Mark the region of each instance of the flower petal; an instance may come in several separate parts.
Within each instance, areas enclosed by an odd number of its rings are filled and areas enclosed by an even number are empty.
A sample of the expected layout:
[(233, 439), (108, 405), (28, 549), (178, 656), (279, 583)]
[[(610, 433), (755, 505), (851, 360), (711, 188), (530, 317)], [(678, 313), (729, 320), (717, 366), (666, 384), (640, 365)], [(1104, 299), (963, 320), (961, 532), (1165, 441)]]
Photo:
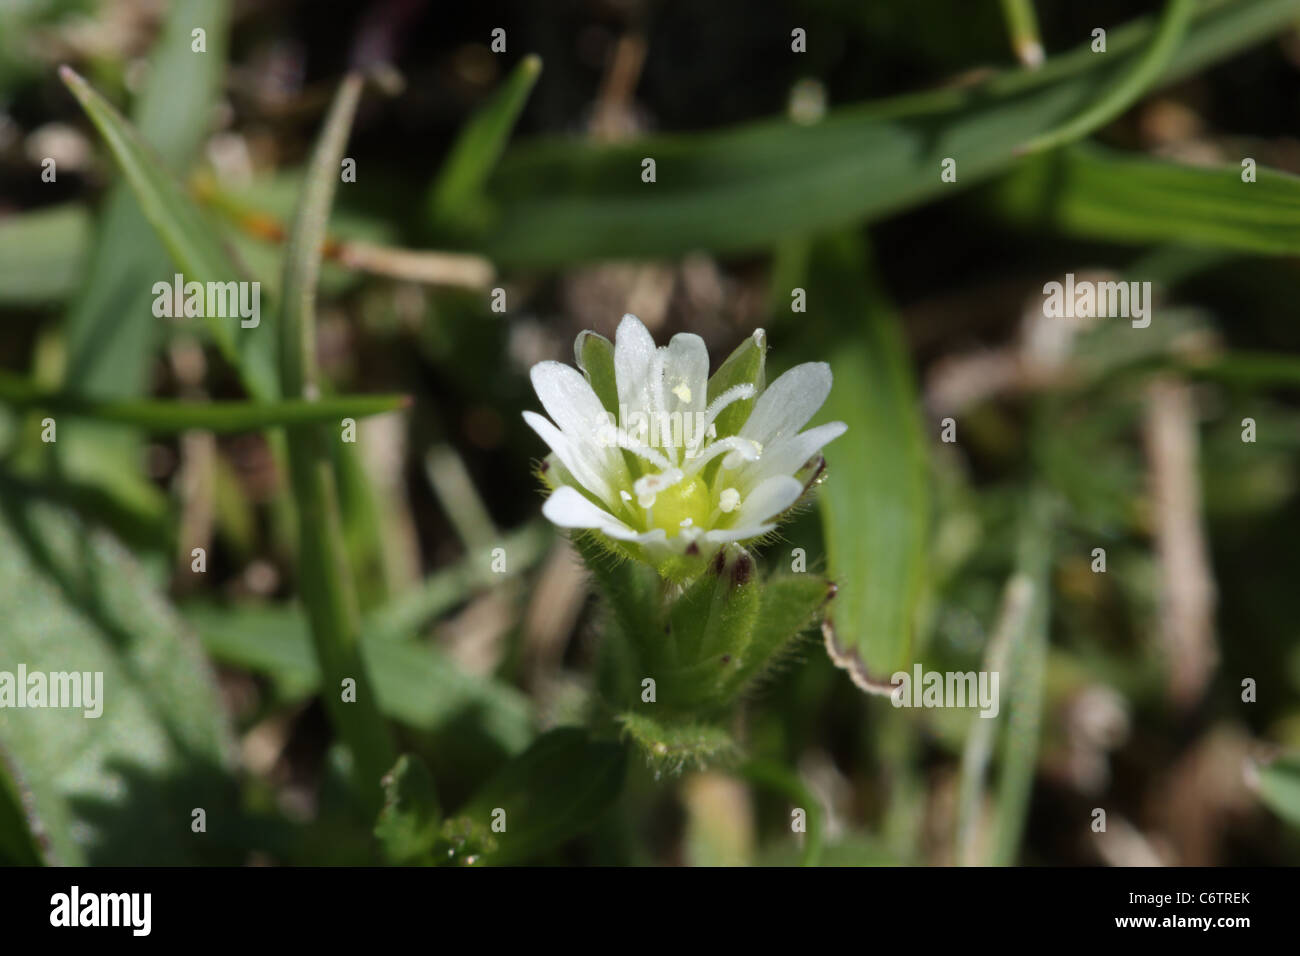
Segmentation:
[(561, 486), (547, 498), (542, 509), (544, 516), (558, 527), (596, 529), (614, 538), (626, 540), (636, 537), (636, 532), (590, 501), (574, 488)]
[(535, 390), (544, 407), (557, 426), (571, 438), (585, 444), (595, 444), (598, 432), (609, 420), (595, 392), (582, 374), (572, 367), (553, 361), (544, 361), (534, 365), (529, 373)]
[(832, 384), (832, 374), (827, 363), (804, 363), (789, 370), (774, 381), (758, 398), (749, 418), (739, 432), (741, 436), (757, 441), (766, 447), (779, 439), (795, 435), (812, 417), (826, 400)]
[(847, 431), (847, 425), (841, 422), (831, 422), (807, 430), (799, 434), (777, 440), (764, 449), (757, 461), (741, 465), (732, 481), (740, 488), (755, 487), (766, 478), (776, 475), (793, 475), (824, 446)]
[(709, 358), (706, 344), (700, 336), (690, 333), (680, 333), (673, 336), (668, 345), (665, 366), (665, 389), (669, 412), (681, 411), (685, 422), (687, 411), (693, 416), (702, 415), (706, 407)]
[(524, 411), (523, 416), (525, 420), (551, 449), (554, 454), (578, 483), (604, 501), (609, 502), (613, 500), (614, 491), (596, 446), (588, 446), (572, 439), (543, 416), (531, 411)]
[(626, 313), (617, 329), (615, 338), (614, 359), (619, 404), (630, 413), (634, 411), (648, 412), (651, 408), (650, 389), (650, 373), (652, 361), (656, 352), (654, 340), (646, 328), (636, 316)]
[(763, 480), (751, 491), (743, 497), (737, 515), (734, 527), (757, 526), (761, 525), (785, 511), (799, 499), (804, 489), (802, 483), (789, 475), (776, 475)]
[(776, 529), (775, 524), (761, 524), (729, 529), (720, 529), (707, 532), (704, 537), (707, 542), (720, 544), (741, 541), (762, 536)]

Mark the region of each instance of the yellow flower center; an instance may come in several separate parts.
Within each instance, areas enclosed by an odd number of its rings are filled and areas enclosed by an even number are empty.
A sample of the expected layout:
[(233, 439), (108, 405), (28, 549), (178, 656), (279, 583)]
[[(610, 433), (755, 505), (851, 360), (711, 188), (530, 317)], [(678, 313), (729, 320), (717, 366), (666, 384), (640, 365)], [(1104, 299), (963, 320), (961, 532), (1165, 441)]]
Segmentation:
[[(673, 538), (685, 527), (701, 527), (709, 518), (711, 506), (711, 496), (707, 483), (696, 476), (678, 483), (658, 493), (651, 509), (652, 527), (664, 529), (669, 538)], [(683, 526), (683, 522), (689, 520), (690, 524)]]

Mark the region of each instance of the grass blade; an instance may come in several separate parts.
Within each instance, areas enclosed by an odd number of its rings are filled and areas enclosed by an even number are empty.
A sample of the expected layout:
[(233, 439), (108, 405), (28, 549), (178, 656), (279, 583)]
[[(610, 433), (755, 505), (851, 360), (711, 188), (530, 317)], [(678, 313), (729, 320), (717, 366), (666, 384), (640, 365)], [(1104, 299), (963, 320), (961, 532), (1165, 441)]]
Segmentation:
[[(299, 426), (287, 430), (291, 485), (299, 511), (299, 565), (300, 586), (323, 679), (322, 696), (333, 725), (352, 752), (361, 799), (378, 810), (380, 780), (396, 760), (396, 749), (380, 711), (359, 643), (359, 608), (343, 535), (332, 457), (323, 427)], [(362, 90), (362, 76), (353, 73), (344, 79), (314, 150), (287, 249), (280, 330), (281, 386), (289, 398), (313, 399), (318, 392), (315, 333), (315, 295), (324, 240), (343, 150)], [(354, 681), (355, 699), (345, 701), (340, 692), (346, 681)]]
[[(499, 264), (542, 265), (608, 258), (681, 255), (696, 250), (731, 252), (762, 250), (791, 235), (810, 235), (886, 216), (982, 182), (1016, 162), (1015, 147), (1078, 116), (1138, 60), (1154, 35), (1149, 21), (1110, 32), (1107, 55), (1098, 57), (1086, 46), (1053, 59), (1038, 71), (1015, 70), (972, 88), (934, 91), (840, 109), (811, 127), (774, 119), (701, 135), (660, 135), (617, 146), (548, 139), (511, 149), (489, 184), (489, 195), (500, 211), (479, 246)], [(1205, 3), (1157, 81), (1172, 82), (1289, 26), (1296, 14), (1295, 0), (1245, 0)], [(949, 156), (958, 162), (956, 183), (940, 181), (940, 163)], [(656, 158), (657, 183), (641, 182), (641, 160)]]
[(306, 424), (338, 423), (344, 417), (361, 418), (409, 407), (410, 398), (400, 395), (355, 396), (332, 397), (313, 401), (298, 399), (264, 403), (245, 401), (223, 401), (203, 402), (136, 399), (104, 402), (74, 393), (44, 388), (26, 379), (0, 372), (0, 401), (16, 408), (40, 408), (48, 412), (135, 426), (151, 432), (169, 434), (198, 428), (220, 434), (231, 434), (272, 427)]
[(1136, 101), (1161, 75), (1186, 32), (1195, 6), (1195, 0), (1167, 0), (1159, 25), (1148, 48), (1123, 77), (1104, 95), (1060, 128), (1038, 136), (1017, 151), (1023, 153), (1041, 152), (1080, 139), (1114, 119)]
[(430, 189), (428, 204), (434, 228), (454, 230), (475, 214), (475, 205), (483, 202), (483, 186), (499, 161), (511, 133), (541, 71), (541, 57), (528, 55), (520, 62), (488, 103), (471, 118), (459, 135)]
[[(240, 273), (212, 227), (152, 149), (129, 122), (70, 67), (59, 68), (61, 78), (80, 103), (110, 147), (145, 216), (157, 232), (176, 266), (181, 270), (187, 282), (230, 281), (240, 278)], [(241, 329), (237, 338), (230, 319), (214, 318), (208, 323), (215, 342), (229, 361), (240, 370), (246, 388), (255, 397), (268, 400), (278, 396), (270, 334), (262, 328)]]
[(1029, 163), (991, 188), (991, 201), (999, 213), (1017, 223), (1119, 242), (1176, 242), (1254, 253), (1291, 256), (1300, 253), (1300, 177), (1259, 166), (1254, 184), (1242, 182), (1242, 167), (1194, 167), (1081, 144)]

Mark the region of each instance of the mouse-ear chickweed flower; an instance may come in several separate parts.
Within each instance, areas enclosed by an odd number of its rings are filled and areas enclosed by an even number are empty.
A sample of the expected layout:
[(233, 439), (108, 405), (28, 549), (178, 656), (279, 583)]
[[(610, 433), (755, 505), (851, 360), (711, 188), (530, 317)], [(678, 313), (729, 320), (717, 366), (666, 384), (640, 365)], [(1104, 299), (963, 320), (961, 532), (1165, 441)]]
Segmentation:
[(775, 530), (780, 517), (800, 499), (820, 471), (819, 449), (847, 429), (840, 421), (800, 431), (825, 402), (833, 377), (825, 362), (797, 365), (764, 389), (764, 334), (758, 329), (710, 378), (708, 350), (700, 336), (682, 332), (659, 348), (638, 318), (627, 314), (618, 327), (614, 343), (587, 331), (579, 336), (574, 348), (581, 371), (549, 360), (532, 366), (531, 381), (550, 419), (526, 410), (524, 417), (551, 449), (540, 472), (551, 491), (542, 512), (559, 527), (597, 531), (610, 549), (652, 564), (666, 576), (679, 579), (702, 567), (724, 544), (759, 539)]
[(609, 715), (659, 769), (705, 764), (735, 751), (724, 721), (729, 706), (785, 655), (800, 633), (815, 622), (835, 590), (828, 580), (810, 572), (761, 575), (745, 543), (772, 535), (782, 518), (823, 474), (822, 446), (847, 430), (840, 421), (803, 430), (830, 393), (832, 373), (824, 362), (798, 365), (765, 387), (764, 333), (756, 330), (710, 377), (708, 352), (700, 336), (680, 333), (659, 348), (639, 319), (628, 314), (619, 325), (614, 342), (586, 331), (574, 343), (578, 369), (550, 360), (531, 369), (532, 382), (549, 418), (527, 410), (523, 416), (551, 449), (539, 471), (550, 492), (542, 511), (556, 526), (583, 531), (574, 539), (604, 600), (604, 632), (595, 713)]

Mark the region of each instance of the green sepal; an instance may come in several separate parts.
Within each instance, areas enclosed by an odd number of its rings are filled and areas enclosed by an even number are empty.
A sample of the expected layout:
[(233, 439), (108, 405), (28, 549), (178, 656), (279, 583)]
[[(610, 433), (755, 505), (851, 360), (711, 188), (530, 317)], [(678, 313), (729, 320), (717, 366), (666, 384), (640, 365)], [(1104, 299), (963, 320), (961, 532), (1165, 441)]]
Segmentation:
[(636, 744), (657, 776), (662, 773), (677, 774), (688, 768), (703, 769), (708, 766), (733, 760), (738, 756), (738, 749), (733, 739), (725, 729), (710, 723), (694, 720), (677, 721), (657, 719), (640, 712), (628, 711), (615, 718), (622, 728), (624, 736)]
[(576, 337), (574, 345), (575, 359), (578, 367), (584, 374), (606, 411), (618, 416), (618, 398), (614, 360), (614, 346), (608, 339), (591, 330), (585, 330)]
[(837, 591), (833, 584), (819, 575), (800, 573), (769, 577), (763, 586), (758, 614), (749, 642), (740, 655), (735, 667), (728, 670), (719, 692), (729, 699), (749, 689), (785, 657), (798, 641), (799, 636), (819, 619), (824, 608)]
[(765, 331), (758, 329), (735, 349), (707, 382), (707, 401), (711, 402), (728, 389), (738, 385), (751, 384), (755, 386), (755, 396), (731, 404), (721, 412), (715, 422), (717, 440), (737, 434), (748, 418), (758, 395), (765, 388), (765, 362), (766, 342)]

